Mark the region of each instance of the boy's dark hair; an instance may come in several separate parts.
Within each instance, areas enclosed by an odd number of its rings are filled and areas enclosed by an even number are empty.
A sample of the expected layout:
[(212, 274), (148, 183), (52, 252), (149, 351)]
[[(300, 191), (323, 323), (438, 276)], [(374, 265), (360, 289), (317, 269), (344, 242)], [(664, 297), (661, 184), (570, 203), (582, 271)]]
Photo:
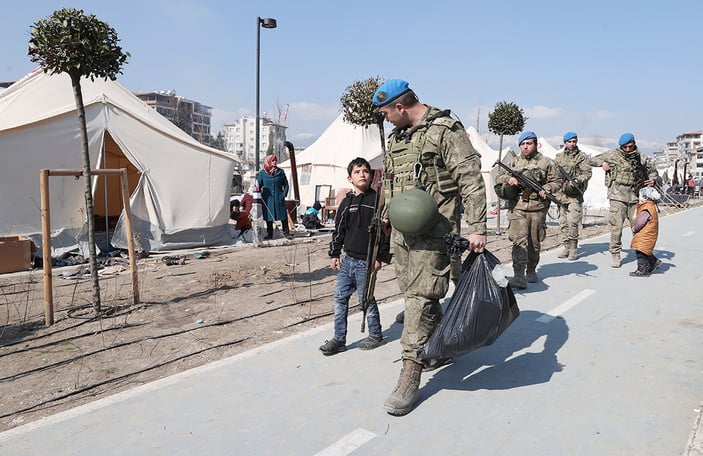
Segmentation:
[(230, 201), (230, 210), (232, 210), (235, 206), (238, 207), (240, 206), (240, 202), (238, 199), (234, 199)]
[(350, 177), (352, 174), (352, 172), (354, 168), (358, 166), (362, 166), (366, 167), (369, 171), (370, 173), (372, 170), (370, 164), (367, 160), (361, 157), (357, 157), (350, 162), (347, 168), (348, 174)]

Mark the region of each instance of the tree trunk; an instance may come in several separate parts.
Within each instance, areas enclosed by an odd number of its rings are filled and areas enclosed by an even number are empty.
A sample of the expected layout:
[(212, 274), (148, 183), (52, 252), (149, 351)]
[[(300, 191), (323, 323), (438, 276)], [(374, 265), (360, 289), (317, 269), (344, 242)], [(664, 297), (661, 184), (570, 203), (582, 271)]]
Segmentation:
[[(497, 203), (496, 227), (496, 234), (502, 234), (501, 229), (501, 203), (502, 203), (500, 198), (498, 198)], [(498, 159), (499, 162), (502, 162), (503, 135), (501, 133), (499, 142)]]
[(98, 275), (97, 259), (95, 243), (94, 208), (92, 189), (92, 181), (89, 148), (85, 111), (80, 83), (80, 75), (71, 75), (71, 79), (74, 93), (75, 102), (78, 112), (79, 129), (80, 133), (83, 165), (84, 191), (88, 232), (89, 259), (93, 297), (93, 304), (95, 311), (99, 314), (101, 310), (100, 289)]

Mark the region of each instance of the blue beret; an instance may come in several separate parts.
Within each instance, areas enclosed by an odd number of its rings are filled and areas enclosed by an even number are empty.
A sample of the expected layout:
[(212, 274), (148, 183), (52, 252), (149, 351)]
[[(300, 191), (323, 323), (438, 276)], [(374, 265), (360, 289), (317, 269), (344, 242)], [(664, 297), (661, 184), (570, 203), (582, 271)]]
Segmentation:
[(373, 96), (373, 103), (380, 107), (385, 106), (395, 99), (411, 90), (408, 82), (400, 79), (393, 79), (388, 81), (387, 81), (376, 90)]
[(618, 143), (619, 146), (622, 146), (630, 142), (634, 142), (635, 140), (633, 134), (629, 133), (625, 133), (620, 136)]
[(577, 134), (574, 132), (568, 132), (564, 134), (563, 138), (563, 142), (565, 142), (571, 139), (577, 138)]
[(519, 136), (518, 141), (518, 145), (519, 145), (524, 141), (528, 139), (535, 139), (536, 141), (537, 137), (536, 134), (532, 131), (525, 131)]

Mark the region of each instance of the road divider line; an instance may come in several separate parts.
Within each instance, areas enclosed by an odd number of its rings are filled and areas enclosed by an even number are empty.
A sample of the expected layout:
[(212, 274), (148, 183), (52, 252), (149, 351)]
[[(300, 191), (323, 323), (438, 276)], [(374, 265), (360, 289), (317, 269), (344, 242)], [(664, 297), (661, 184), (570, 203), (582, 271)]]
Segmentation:
[(544, 323), (548, 323), (566, 312), (573, 307), (586, 299), (590, 296), (596, 292), (592, 289), (584, 289), (576, 295), (565, 302), (536, 319), (536, 321)]
[(319, 452), (314, 456), (346, 456), (372, 439), (375, 438), (376, 434), (363, 428), (357, 428), (349, 434), (345, 436), (333, 444)]

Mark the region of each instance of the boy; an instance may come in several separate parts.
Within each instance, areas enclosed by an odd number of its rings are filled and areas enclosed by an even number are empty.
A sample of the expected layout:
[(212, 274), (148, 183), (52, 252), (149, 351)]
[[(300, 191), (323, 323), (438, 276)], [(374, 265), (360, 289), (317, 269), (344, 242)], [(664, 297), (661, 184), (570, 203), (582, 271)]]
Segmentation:
[[(346, 341), (348, 306), (351, 295), (356, 291), (361, 301), (366, 279), (366, 261), (369, 244), (369, 228), (374, 218), (377, 193), (371, 187), (371, 167), (367, 160), (357, 157), (348, 164), (348, 181), (352, 184), (353, 190), (349, 192), (340, 204), (335, 221), (335, 226), (328, 254), (331, 258), (330, 266), (334, 271), (338, 271), (334, 296), (334, 337), (318, 347), (326, 357), (346, 350)], [(383, 338), (377, 302), (373, 299), (368, 304), (366, 316), (370, 335), (359, 343), (359, 350), (371, 350), (383, 344)], [(375, 270), (381, 269), (381, 262), (375, 261)], [(385, 251), (389, 251), (389, 244), (378, 247)], [(346, 253), (340, 261), (342, 247)]]
[(324, 227), (319, 218), (319, 212), (322, 208), (322, 207), (319, 201), (316, 201), (313, 206), (307, 209), (302, 219), (303, 226), (307, 229), (318, 229)]
[(636, 250), (637, 264), (637, 269), (628, 275), (635, 277), (647, 277), (661, 265), (661, 261), (654, 256), (653, 251), (658, 235), (658, 216), (656, 203), (661, 197), (660, 193), (652, 187), (643, 187), (639, 192), (639, 202), (636, 207), (637, 213), (635, 222), (632, 228), (633, 236), (630, 247)]

